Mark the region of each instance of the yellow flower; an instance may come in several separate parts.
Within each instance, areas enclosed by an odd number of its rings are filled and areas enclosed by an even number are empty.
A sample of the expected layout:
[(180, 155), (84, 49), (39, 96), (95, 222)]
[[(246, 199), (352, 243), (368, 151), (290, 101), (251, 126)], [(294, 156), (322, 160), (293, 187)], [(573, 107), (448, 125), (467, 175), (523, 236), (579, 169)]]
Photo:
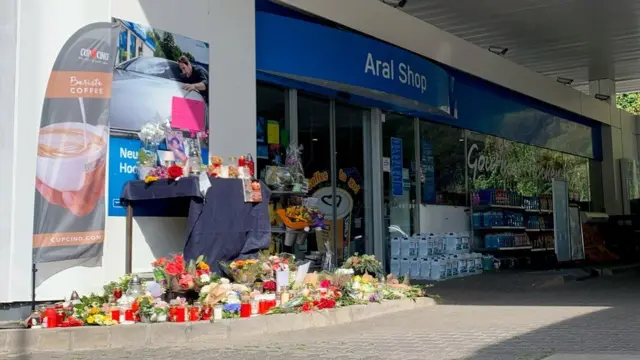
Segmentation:
[(158, 180), (158, 177), (149, 175), (145, 178), (144, 182), (148, 184), (149, 183), (154, 182)]
[(204, 262), (200, 262), (198, 265), (199, 269), (203, 271), (207, 271), (211, 269), (210, 268), (208, 264)]
[(93, 316), (88, 316), (86, 320), (88, 324), (94, 324), (95, 322), (95, 320)]
[(94, 319), (97, 324), (100, 324), (104, 322), (104, 316), (99, 314), (94, 316), (95, 319)]
[(356, 282), (361, 282), (362, 279), (361, 278), (359, 275), (357, 275), (353, 277), (353, 281)]
[(90, 307), (89, 313), (90, 315), (94, 315), (98, 313), (99, 313), (99, 311), (101, 310), (96, 307), (92, 307), (91, 309)]

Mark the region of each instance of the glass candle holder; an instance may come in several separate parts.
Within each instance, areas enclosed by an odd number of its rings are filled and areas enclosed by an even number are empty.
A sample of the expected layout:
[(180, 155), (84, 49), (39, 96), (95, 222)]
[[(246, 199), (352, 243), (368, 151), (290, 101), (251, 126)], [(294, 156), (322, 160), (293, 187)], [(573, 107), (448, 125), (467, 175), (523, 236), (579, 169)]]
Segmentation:
[(222, 320), (223, 316), (223, 306), (221, 305), (216, 305), (213, 309), (213, 316), (214, 320)]
[(252, 304), (244, 302), (246, 303), (242, 303), (240, 307), (240, 317), (243, 318), (247, 318), (251, 316), (251, 305)]

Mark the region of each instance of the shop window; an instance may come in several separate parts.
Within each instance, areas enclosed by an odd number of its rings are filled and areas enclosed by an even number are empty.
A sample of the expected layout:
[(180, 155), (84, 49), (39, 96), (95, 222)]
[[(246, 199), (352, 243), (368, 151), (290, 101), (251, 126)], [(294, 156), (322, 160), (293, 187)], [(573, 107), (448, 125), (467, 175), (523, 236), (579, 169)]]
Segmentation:
[(597, 169), (590, 169), (593, 165), (599, 163), (589, 159), (533, 146), (506, 140), (492, 136), (469, 132), (467, 138), (468, 155), (467, 161), (470, 189), (473, 191), (485, 189), (502, 189), (514, 191), (523, 196), (552, 195), (552, 180), (557, 179), (566, 181), (568, 185), (570, 201), (579, 205), (584, 210), (591, 210), (595, 207), (592, 203), (592, 193), (599, 185), (592, 185), (591, 180), (595, 175), (597, 179)]
[(257, 122), (256, 126), (257, 148), (257, 173), (260, 175), (267, 165), (283, 164), (286, 147), (289, 143), (285, 120), (285, 109), (286, 89), (262, 83), (257, 83)]
[(420, 159), (422, 172), (421, 176), (422, 204), (434, 204), (466, 206), (465, 172), (464, 131), (453, 127), (420, 120)]

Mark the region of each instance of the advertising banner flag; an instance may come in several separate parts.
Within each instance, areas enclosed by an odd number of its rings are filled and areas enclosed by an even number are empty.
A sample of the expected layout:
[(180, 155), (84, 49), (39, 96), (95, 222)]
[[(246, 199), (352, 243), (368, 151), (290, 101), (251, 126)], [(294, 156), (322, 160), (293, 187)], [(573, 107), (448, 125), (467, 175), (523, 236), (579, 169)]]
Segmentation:
[(34, 209), (33, 262), (40, 263), (101, 256), (104, 239), (105, 219), (105, 202), (106, 162), (109, 134), (109, 108), (118, 37), (118, 25), (111, 23), (94, 23), (80, 29), (65, 43), (55, 62), (48, 82), (42, 111), (38, 142)]

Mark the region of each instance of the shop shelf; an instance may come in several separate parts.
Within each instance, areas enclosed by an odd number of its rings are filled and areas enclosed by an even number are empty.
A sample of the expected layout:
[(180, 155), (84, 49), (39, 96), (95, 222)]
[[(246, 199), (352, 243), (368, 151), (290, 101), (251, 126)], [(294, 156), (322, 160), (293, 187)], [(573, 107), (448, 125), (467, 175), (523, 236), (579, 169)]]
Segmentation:
[(554, 232), (554, 229), (552, 228), (550, 229), (541, 229), (538, 231), (543, 232)]
[(532, 248), (531, 251), (534, 252), (542, 252), (553, 251), (556, 249), (552, 248)]
[(502, 205), (492, 204), (484, 204), (486, 205), (481, 205), (473, 206), (474, 211), (475, 210), (481, 210), (486, 209), (484, 210), (495, 209), (501, 209), (520, 210), (524, 210), (523, 206)]
[(527, 228), (526, 231), (529, 232), (540, 232), (541, 230), (542, 229)]
[(528, 250), (532, 249), (532, 246), (516, 246), (514, 247), (510, 247), (490, 248), (486, 248), (474, 249), (474, 251), (482, 252), (499, 251), (509, 251), (524, 250)]
[(486, 227), (474, 228), (474, 230), (483, 231), (493, 231), (502, 230), (525, 230), (525, 227), (521, 227), (501, 226), (495, 226), (493, 227)]

